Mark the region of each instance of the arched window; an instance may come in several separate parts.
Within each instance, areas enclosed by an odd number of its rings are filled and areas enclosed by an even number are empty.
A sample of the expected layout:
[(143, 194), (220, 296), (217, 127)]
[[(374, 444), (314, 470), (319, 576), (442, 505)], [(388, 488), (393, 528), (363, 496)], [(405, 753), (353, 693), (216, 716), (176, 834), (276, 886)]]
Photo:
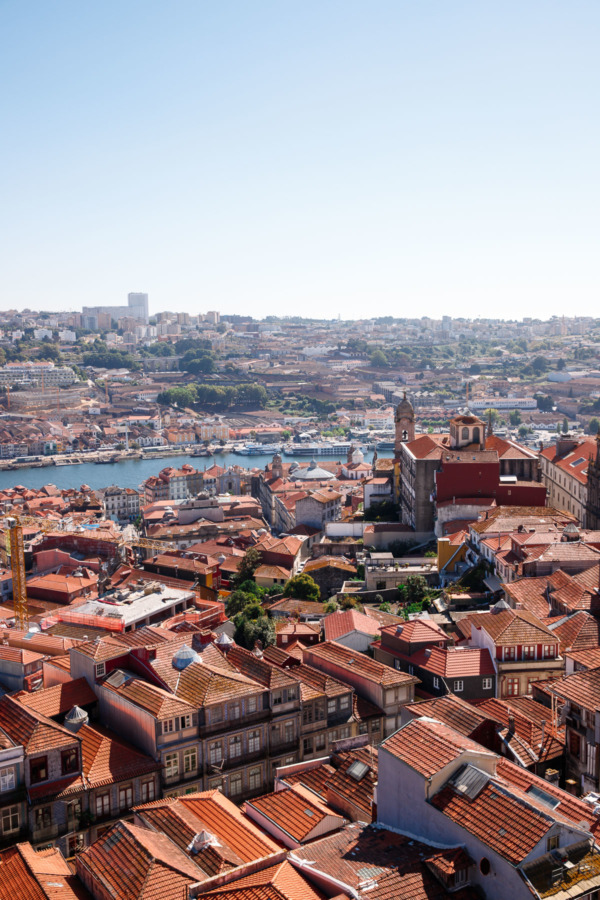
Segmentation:
[(462, 439), (464, 440), (468, 440), (469, 438), (469, 429), (465, 426), (462, 430)]
[(408, 439), (408, 432), (405, 428), (402, 433), (402, 441), (407, 441)]
[(480, 441), (480, 432), (479, 427), (475, 427), (473, 430), (473, 442), (479, 443)]

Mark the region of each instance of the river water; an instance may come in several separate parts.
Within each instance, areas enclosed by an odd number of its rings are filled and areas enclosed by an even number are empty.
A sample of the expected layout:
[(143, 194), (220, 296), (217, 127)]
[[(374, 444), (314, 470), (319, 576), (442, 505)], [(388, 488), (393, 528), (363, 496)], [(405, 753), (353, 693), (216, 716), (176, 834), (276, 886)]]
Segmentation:
[[(0, 490), (22, 485), (33, 488), (38, 488), (48, 484), (56, 485), (59, 489), (78, 488), (85, 483), (95, 490), (113, 484), (123, 487), (137, 488), (148, 476), (157, 475), (162, 468), (169, 466), (179, 467), (188, 462), (200, 471), (214, 464), (224, 467), (231, 465), (239, 465), (245, 468), (264, 468), (266, 464), (272, 461), (272, 454), (266, 455), (250, 456), (232, 453), (225, 453), (210, 457), (194, 457), (187, 455), (156, 459), (128, 459), (109, 464), (84, 463), (80, 465), (54, 466), (0, 471)], [(337, 455), (319, 456), (316, 460), (342, 461), (344, 456)], [(372, 461), (373, 451), (365, 451), (365, 461)], [(392, 456), (392, 451), (379, 451), (380, 458), (387, 455)], [(298, 457), (298, 462), (309, 462), (309, 457)], [(284, 457), (284, 462), (291, 462), (294, 457)]]

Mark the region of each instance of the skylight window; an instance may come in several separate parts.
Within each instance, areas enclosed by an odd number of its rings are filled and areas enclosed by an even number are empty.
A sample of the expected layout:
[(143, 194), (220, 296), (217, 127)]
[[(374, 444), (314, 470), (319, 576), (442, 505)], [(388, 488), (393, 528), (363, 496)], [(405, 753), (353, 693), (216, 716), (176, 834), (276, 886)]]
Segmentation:
[(369, 766), (365, 763), (360, 761), (354, 761), (347, 770), (347, 774), (356, 781), (359, 782), (365, 777), (369, 770)]
[(535, 785), (532, 785), (527, 792), (527, 794), (534, 798), (539, 802), (551, 809), (555, 809), (559, 804), (560, 800)]
[(585, 461), (585, 457), (580, 457), (575, 461), (571, 463), (570, 464), (571, 467), (575, 467)]

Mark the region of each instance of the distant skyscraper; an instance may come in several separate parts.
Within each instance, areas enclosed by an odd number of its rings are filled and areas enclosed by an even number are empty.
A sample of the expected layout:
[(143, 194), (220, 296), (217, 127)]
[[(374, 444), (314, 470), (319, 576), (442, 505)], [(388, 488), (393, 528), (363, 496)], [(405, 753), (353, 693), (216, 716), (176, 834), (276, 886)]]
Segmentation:
[(148, 324), (149, 315), (148, 314), (148, 293), (128, 293), (128, 305), (131, 311), (130, 313), (134, 318), (143, 319), (144, 323)]
[[(144, 293), (128, 293), (128, 306), (109, 306), (83, 307), (82, 311), (82, 315), (88, 317), (95, 316), (97, 320), (94, 326), (88, 325), (83, 327), (89, 327), (93, 330), (110, 327), (110, 320), (117, 320), (129, 317), (147, 325), (149, 320), (148, 307), (148, 294)], [(109, 317), (109, 321), (103, 323), (102, 320), (98, 320), (101, 316)]]

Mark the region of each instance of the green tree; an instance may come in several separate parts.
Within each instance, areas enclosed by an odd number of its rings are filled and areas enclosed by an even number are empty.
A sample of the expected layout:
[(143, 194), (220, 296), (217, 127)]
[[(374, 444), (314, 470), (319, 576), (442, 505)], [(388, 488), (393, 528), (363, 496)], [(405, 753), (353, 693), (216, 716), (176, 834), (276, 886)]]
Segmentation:
[(528, 426), (524, 424), (523, 424), (519, 426), (518, 432), (518, 436), (522, 439), (523, 439), (528, 435), (530, 430)]
[(238, 587), (248, 580), (253, 581), (255, 572), (261, 563), (261, 555), (259, 550), (254, 547), (250, 547), (247, 551), (241, 561), (235, 576), (234, 581), (235, 587)]
[(511, 412), (509, 416), (510, 424), (514, 427), (518, 426), (522, 421), (522, 416), (520, 410), (516, 409)]
[(320, 598), (320, 589), (313, 579), (307, 574), (301, 574), (292, 577), (286, 584), (284, 588), (283, 595), (287, 597), (309, 601), (318, 602)]
[(383, 368), (388, 366), (388, 360), (385, 354), (381, 350), (377, 349), (372, 352), (370, 356), (370, 364), (374, 367)]
[(229, 596), (226, 601), (226, 613), (229, 618), (233, 618), (244, 611), (245, 608), (256, 600), (256, 596), (240, 589), (235, 589)]
[(562, 433), (567, 434), (569, 430), (569, 423), (567, 417), (565, 416), (562, 423)]
[(536, 375), (540, 375), (548, 370), (548, 363), (545, 357), (541, 356), (534, 357), (532, 364), (532, 368)]
[(235, 618), (235, 627), (234, 638), (235, 642), (249, 650), (253, 649), (258, 639), (264, 647), (274, 644), (276, 635), (275, 628), (273, 620), (264, 615), (253, 619), (248, 617), (243, 613)]
[(391, 606), (389, 602), (387, 601), (383, 601), (383, 602), (379, 604), (379, 609), (380, 611), (389, 613), (391, 610)]
[(337, 611), (339, 607), (336, 601), (330, 600), (324, 604), (324, 612), (327, 614)]
[(497, 409), (493, 408), (489, 408), (484, 411), (484, 417), (487, 422), (491, 416), (492, 425), (496, 424), (499, 418), (499, 414)]
[(588, 430), (589, 434), (594, 435), (598, 434), (600, 430), (600, 420), (595, 417), (590, 420), (588, 426)]
[(557, 362), (557, 370), (560, 371), (564, 370), (566, 365), (565, 361), (563, 358), (559, 358)]
[(536, 394), (535, 397), (538, 409), (541, 411), (552, 411), (554, 403), (552, 397), (548, 395)]
[(420, 575), (408, 575), (405, 585), (406, 601), (410, 604), (422, 602), (425, 597), (428, 587), (426, 579)]
[(344, 595), (340, 600), (340, 606), (342, 610), (347, 610), (354, 609), (359, 612), (363, 612), (363, 607), (356, 597), (349, 595)]

